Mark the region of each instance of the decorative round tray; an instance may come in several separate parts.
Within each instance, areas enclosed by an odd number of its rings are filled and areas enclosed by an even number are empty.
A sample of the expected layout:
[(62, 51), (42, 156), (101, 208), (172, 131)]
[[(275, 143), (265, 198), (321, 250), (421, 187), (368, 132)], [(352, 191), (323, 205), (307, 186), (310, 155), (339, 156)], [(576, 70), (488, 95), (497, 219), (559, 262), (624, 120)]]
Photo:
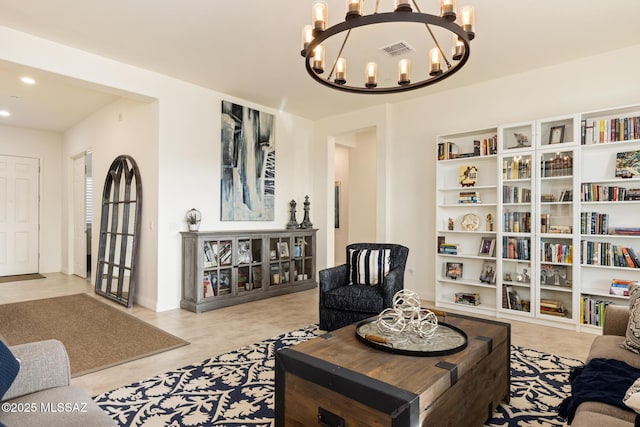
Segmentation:
[(355, 330), (356, 337), (365, 344), (377, 349), (391, 353), (414, 356), (422, 356), (427, 357), (448, 355), (456, 353), (465, 349), (467, 345), (467, 336), (465, 332), (454, 326), (445, 323), (439, 322), (435, 332), (430, 336), (425, 338), (421, 337), (413, 331), (409, 331), (398, 334), (390, 334), (381, 332), (378, 328), (376, 323), (378, 318), (374, 318), (365, 320), (358, 323)]

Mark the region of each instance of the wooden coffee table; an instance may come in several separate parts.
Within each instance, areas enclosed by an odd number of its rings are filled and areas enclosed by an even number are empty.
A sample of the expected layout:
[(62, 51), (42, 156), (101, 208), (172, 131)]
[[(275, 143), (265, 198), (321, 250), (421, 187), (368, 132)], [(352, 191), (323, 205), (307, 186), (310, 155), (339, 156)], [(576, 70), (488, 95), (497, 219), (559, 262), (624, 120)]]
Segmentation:
[(448, 314), (445, 321), (467, 333), (468, 345), (464, 350), (447, 356), (429, 357), (398, 355), (375, 349), (359, 341), (355, 335), (355, 325), (351, 325), (303, 343), (276, 352), (276, 426), (437, 426), (481, 426), (491, 415), (501, 401), (508, 401), (510, 384), (510, 324), (460, 315)]

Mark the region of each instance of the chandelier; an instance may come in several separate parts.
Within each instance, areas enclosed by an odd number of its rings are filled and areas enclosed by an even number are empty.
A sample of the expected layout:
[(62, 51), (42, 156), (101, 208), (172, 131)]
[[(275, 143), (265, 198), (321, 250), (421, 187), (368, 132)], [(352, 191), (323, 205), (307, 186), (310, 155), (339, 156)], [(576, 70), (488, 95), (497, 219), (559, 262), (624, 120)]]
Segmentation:
[[(440, 15), (422, 14), (415, 0), (394, 0), (394, 11), (382, 13), (378, 11), (380, 0), (376, 0), (374, 10), (369, 14), (364, 14), (364, 0), (346, 0), (345, 20), (333, 26), (328, 26), (328, 6), (325, 0), (317, 0), (312, 7), (312, 24), (303, 27), (301, 55), (305, 58), (306, 70), (311, 77), (323, 85), (346, 92), (373, 94), (385, 94), (418, 89), (448, 78), (460, 69), (467, 62), (470, 52), (470, 42), (475, 36), (473, 31), (474, 9), (467, 5), (456, 12), (455, 0), (440, 0)], [(357, 71), (347, 78), (347, 58), (350, 70), (356, 67)], [(388, 41), (389, 37), (402, 38), (398, 40)], [(327, 63), (324, 58), (333, 58)]]

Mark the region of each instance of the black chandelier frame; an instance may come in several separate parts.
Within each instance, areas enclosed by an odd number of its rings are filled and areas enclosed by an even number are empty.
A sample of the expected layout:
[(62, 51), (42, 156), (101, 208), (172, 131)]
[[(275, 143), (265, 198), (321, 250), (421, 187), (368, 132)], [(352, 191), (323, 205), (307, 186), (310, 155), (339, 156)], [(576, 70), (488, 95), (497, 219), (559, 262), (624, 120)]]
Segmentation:
[[(393, 12), (375, 13), (368, 15), (350, 17), (344, 21), (334, 25), (320, 32), (316, 31), (312, 40), (300, 53), (305, 59), (306, 71), (313, 79), (326, 86), (346, 92), (366, 94), (385, 94), (403, 92), (428, 86), (450, 77), (462, 68), (468, 60), (470, 53), (470, 36), (460, 25), (443, 17), (419, 12), (398, 10)], [(463, 54), (461, 58), (453, 64), (448, 61), (436, 40), (436, 46), (439, 50), (447, 66), (441, 73), (416, 82), (397, 86), (375, 87), (353, 86), (345, 83), (341, 84), (331, 80), (332, 74), (336, 64), (338, 57), (333, 61), (331, 72), (328, 77), (324, 78), (313, 70), (312, 63), (314, 49), (323, 42), (331, 37), (346, 31), (350, 31), (355, 28), (371, 25), (387, 23), (399, 23), (397, 22), (423, 23), (431, 34), (430, 25), (441, 27), (455, 34), (464, 45)], [(348, 32), (343, 43), (343, 48), (348, 38)]]

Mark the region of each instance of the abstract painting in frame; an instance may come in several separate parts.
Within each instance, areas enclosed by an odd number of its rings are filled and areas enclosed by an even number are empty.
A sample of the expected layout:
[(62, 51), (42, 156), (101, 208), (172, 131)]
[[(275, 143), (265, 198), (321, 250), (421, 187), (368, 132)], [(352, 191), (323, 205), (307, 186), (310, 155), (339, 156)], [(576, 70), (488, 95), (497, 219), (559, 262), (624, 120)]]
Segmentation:
[(221, 221), (274, 221), (275, 175), (275, 119), (274, 115), (222, 100), (221, 135), (221, 160), (222, 164), (221, 177)]

